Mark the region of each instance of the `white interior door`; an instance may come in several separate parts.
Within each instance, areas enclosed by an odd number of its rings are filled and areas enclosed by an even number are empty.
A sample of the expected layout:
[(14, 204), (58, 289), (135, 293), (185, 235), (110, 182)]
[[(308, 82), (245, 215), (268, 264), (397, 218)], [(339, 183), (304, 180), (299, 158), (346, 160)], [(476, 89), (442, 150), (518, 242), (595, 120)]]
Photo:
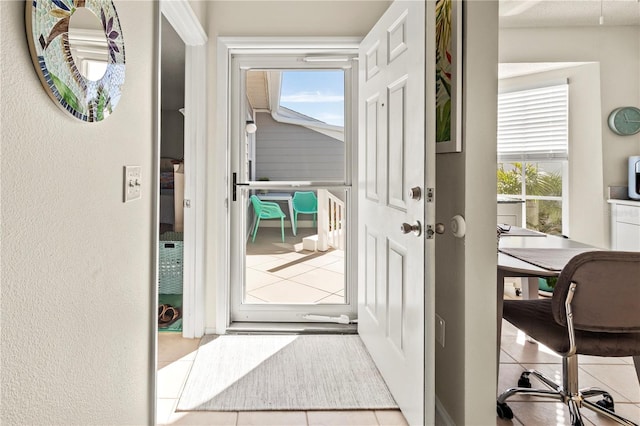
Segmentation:
[[(432, 358), (428, 351), (434, 351), (430, 342), (425, 343), (425, 332), (430, 322), (424, 313), (433, 311), (426, 305), (434, 302), (427, 297), (434, 264), (424, 255), (432, 252), (433, 240), (425, 237), (425, 208), (433, 209), (433, 203), (425, 203), (425, 171), (434, 161), (434, 144), (427, 141), (425, 130), (425, 90), (430, 90), (425, 85), (425, 39), (426, 11), (424, 1), (395, 1), (363, 41), (359, 53), (360, 70), (359, 114), (360, 118), (358, 235), (360, 248), (358, 301), (359, 333), (409, 423), (413, 425), (432, 423), (433, 387), (425, 381), (425, 367)], [(402, 224), (416, 225), (416, 232), (402, 233)], [(418, 188), (423, 195), (417, 200), (410, 195), (411, 188)]]

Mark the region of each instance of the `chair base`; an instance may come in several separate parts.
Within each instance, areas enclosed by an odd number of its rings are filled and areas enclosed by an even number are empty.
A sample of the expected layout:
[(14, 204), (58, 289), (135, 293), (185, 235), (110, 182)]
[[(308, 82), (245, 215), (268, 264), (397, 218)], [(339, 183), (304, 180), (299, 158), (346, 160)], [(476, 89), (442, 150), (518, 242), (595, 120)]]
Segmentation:
[[(577, 392), (571, 393), (564, 390), (563, 386), (557, 384), (541, 373), (535, 370), (528, 370), (523, 372), (518, 382), (518, 387), (511, 388), (500, 394), (497, 400), (497, 411), (498, 417), (511, 420), (514, 416), (512, 410), (505, 402), (512, 396), (518, 394), (524, 394), (537, 397), (555, 399), (568, 405), (570, 414), (571, 426), (581, 426), (584, 424), (579, 409), (583, 406), (595, 412), (605, 416), (623, 425), (634, 426), (639, 425), (625, 418), (620, 416), (614, 412), (614, 403), (610, 394), (603, 389), (595, 388), (587, 388), (578, 390)], [(529, 380), (531, 374), (550, 388), (548, 389), (533, 389)], [(594, 403), (585, 399), (596, 396), (603, 396), (602, 400)]]

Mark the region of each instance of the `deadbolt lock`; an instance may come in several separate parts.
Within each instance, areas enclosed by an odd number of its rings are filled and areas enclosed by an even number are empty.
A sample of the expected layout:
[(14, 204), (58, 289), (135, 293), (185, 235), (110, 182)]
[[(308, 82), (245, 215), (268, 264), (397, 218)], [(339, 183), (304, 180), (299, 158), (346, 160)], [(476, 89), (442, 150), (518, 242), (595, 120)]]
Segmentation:
[(414, 187), (409, 190), (409, 197), (413, 199), (414, 200), (420, 200), (422, 196), (422, 191), (420, 187)]

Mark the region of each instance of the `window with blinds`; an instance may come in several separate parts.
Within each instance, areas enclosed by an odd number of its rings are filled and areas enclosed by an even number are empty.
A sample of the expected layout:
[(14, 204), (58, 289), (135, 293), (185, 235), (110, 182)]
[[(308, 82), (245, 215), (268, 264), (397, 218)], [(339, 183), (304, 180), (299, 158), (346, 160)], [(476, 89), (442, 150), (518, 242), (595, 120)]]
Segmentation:
[(499, 161), (513, 161), (563, 159), (568, 159), (568, 84), (561, 84), (541, 88), (498, 94), (498, 141), (497, 145), (498, 157)]

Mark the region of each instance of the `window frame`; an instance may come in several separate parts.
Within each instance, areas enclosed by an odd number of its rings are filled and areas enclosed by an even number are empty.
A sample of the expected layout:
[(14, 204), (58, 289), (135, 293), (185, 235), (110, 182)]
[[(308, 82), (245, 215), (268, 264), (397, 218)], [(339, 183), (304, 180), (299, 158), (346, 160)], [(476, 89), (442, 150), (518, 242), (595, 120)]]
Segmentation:
[[(518, 93), (524, 98), (535, 97), (536, 94), (541, 94), (540, 99), (557, 89), (554, 98), (554, 106), (564, 107), (562, 111), (558, 112), (558, 117), (550, 118), (550, 122), (554, 123), (549, 126), (549, 145), (554, 147), (547, 152), (533, 149), (524, 149), (520, 151), (504, 150), (511, 144), (501, 144), (501, 128), (509, 127), (509, 131), (518, 130), (516, 126), (500, 126), (504, 122), (500, 120), (501, 107), (498, 108), (497, 165), (522, 163), (520, 194), (498, 194), (498, 196), (512, 197), (518, 195), (525, 201), (522, 206), (523, 227), (527, 228), (527, 200), (538, 200), (561, 201), (561, 212), (562, 216), (561, 231), (562, 235), (569, 234), (569, 136), (569, 86), (567, 80), (552, 82), (532, 88), (519, 88), (498, 94), (499, 106), (505, 95), (518, 100)], [(528, 195), (526, 189), (526, 174), (527, 164), (535, 164), (538, 163), (561, 163), (562, 191), (562, 196), (544, 196)], [(527, 123), (523, 123), (520, 130), (525, 134), (529, 129)], [(540, 108), (540, 110), (533, 113), (533, 116), (545, 115), (544, 108)], [(557, 143), (559, 133), (564, 135), (564, 143)], [(558, 130), (558, 123), (562, 124), (565, 128)], [(522, 104), (522, 108), (526, 108), (526, 99)], [(536, 133), (539, 137), (541, 132), (544, 137), (545, 131)], [(521, 144), (527, 143), (522, 136)], [(544, 126), (538, 126), (539, 130), (541, 127), (544, 131)], [(539, 140), (535, 144), (540, 145)]]

